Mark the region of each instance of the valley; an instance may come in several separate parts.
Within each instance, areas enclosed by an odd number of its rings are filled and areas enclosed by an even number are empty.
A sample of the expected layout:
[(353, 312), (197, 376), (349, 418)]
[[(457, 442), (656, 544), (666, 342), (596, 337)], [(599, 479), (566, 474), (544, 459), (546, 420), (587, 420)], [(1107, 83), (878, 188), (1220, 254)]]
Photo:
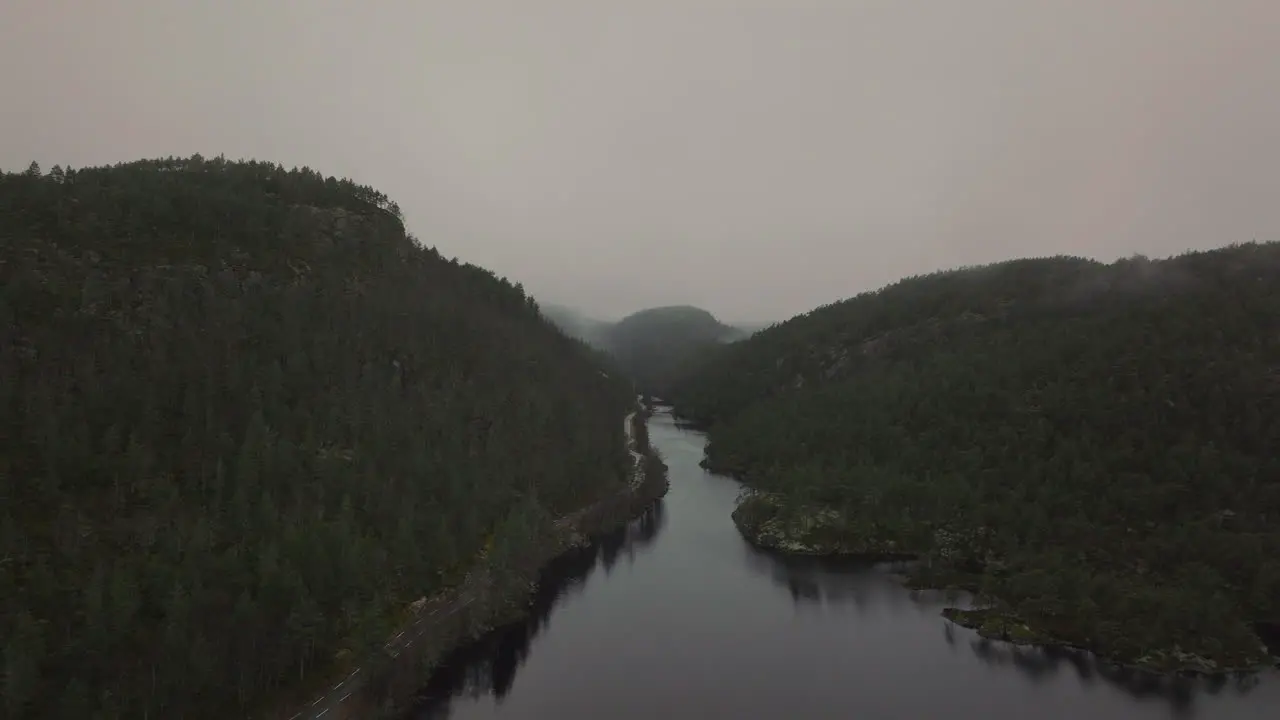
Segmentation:
[[(791, 574), (793, 563), (822, 563), (821, 582), (866, 587), (862, 568), (892, 563), (872, 584), (906, 610), (920, 593), (936, 592), (919, 627), (888, 624), (904, 634), (971, 627), (984, 658), (1001, 642), (1021, 653), (1079, 652), (1132, 677), (1270, 677), (1280, 620), (1280, 466), (1269, 451), (1280, 441), (1280, 339), (1269, 326), (1280, 310), (1280, 245), (1249, 243), (1162, 259), (1029, 258), (914, 277), (760, 328), (729, 325), (695, 306), (656, 306), (611, 323), (536, 301), (516, 283), (428, 248), (408, 231), (398, 205), (377, 190), (310, 169), (197, 156), (0, 175), (0, 404), (1, 594), (7, 716), (349, 718), (426, 713), (424, 696), (451, 660), (551, 612), (541, 585), (549, 568), (594, 557), (621, 537), (657, 538), (661, 517), (681, 518), (679, 540), (663, 541), (671, 578), (627, 590), (663, 610), (631, 609), (662, 654), (679, 635), (730, 631), (688, 592), (720, 592), (717, 566), (743, 554), (785, 581), (793, 600), (826, 592)], [(768, 627), (776, 647), (836, 659), (837, 650), (812, 637), (796, 646), (766, 607), (745, 599), (733, 628)], [(723, 636), (700, 647), (722, 664), (748, 650)], [(645, 665), (653, 693), (678, 692), (680, 679)], [(751, 581), (722, 578), (745, 594), (767, 598)], [(742, 671), (786, 676), (783, 666), (765, 663)], [(679, 478), (668, 481), (668, 452), (679, 454)], [(733, 704), (712, 692), (707, 710)], [(883, 590), (900, 576), (911, 590)], [(674, 404), (655, 414), (655, 396)]]

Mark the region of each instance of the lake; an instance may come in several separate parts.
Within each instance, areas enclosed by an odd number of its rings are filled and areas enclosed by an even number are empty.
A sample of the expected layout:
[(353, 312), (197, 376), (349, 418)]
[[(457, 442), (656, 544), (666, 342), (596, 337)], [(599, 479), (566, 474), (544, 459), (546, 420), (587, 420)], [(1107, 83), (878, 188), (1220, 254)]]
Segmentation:
[(657, 414), (650, 421), (651, 440), (670, 468), (671, 492), (641, 519), (548, 567), (529, 622), (495, 632), (454, 653), (428, 683), (410, 717), (419, 720), (495, 718), (630, 719), (870, 718), (877, 720), (930, 718), (1000, 720), (1191, 718), (1236, 720), (1280, 717), (1280, 677), (1276, 673), (1210, 680), (1160, 679), (1102, 664), (1086, 653), (1021, 648), (983, 639), (938, 615), (947, 602), (937, 593), (911, 593), (895, 580), (892, 567), (782, 557), (758, 551), (743, 541), (729, 517), (741, 485), (701, 469), (704, 435), (678, 426), (669, 415)]

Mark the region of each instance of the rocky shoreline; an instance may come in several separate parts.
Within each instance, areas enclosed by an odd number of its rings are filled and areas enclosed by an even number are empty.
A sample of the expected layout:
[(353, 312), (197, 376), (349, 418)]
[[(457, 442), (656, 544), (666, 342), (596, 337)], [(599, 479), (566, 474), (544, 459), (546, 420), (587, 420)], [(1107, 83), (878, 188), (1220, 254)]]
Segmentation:
[(1108, 656), (1087, 642), (1075, 642), (1057, 637), (1029, 624), (1018, 616), (995, 607), (980, 607), (967, 609), (948, 607), (942, 611), (943, 617), (956, 624), (975, 631), (983, 638), (1002, 641), (1021, 646), (1048, 647), (1090, 652), (1100, 659), (1118, 666), (1159, 675), (1207, 676), (1258, 672), (1276, 666), (1280, 659), (1270, 656), (1264, 647), (1260, 647), (1256, 655), (1250, 656), (1237, 663), (1225, 664), (1174, 646), (1166, 649), (1152, 649), (1137, 658), (1123, 660)]
[(735, 525), (747, 541), (759, 548), (797, 555), (850, 557), (874, 561), (907, 561), (917, 559), (918, 555), (890, 540), (878, 541), (856, 536), (846, 531), (844, 519), (839, 512), (828, 508), (813, 508), (806, 512), (785, 511), (776, 496), (758, 491), (746, 491), (731, 515)]
[[(746, 540), (756, 547), (785, 554), (850, 558), (871, 561), (900, 561), (917, 559), (920, 555), (891, 541), (875, 541), (854, 537), (843, 530), (843, 518), (835, 510), (818, 508), (809, 512), (784, 510), (780, 499), (768, 493), (746, 490), (732, 514), (735, 526)], [(976, 631), (981, 637), (1024, 646), (1051, 647), (1086, 651), (1118, 666), (1156, 674), (1213, 675), (1259, 671), (1276, 665), (1279, 660), (1262, 647), (1255, 653), (1221, 662), (1185, 651), (1178, 647), (1149, 650), (1137, 658), (1112, 658), (1087, 640), (1074, 641), (1055, 636), (996, 606), (982, 606), (973, 608), (946, 607), (941, 613), (947, 620)], [(916, 589), (930, 589), (930, 583), (920, 584), (904, 577)]]

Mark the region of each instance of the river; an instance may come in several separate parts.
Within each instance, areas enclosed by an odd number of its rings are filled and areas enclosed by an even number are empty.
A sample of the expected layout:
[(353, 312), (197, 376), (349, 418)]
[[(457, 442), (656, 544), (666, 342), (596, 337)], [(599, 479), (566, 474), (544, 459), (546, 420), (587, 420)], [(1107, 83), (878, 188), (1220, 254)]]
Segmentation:
[(740, 485), (700, 468), (704, 436), (677, 426), (669, 415), (657, 414), (650, 421), (650, 437), (670, 468), (670, 493), (631, 526), (549, 566), (529, 621), (494, 633), (452, 655), (425, 687), (409, 718), (416, 720), (499, 718), (591, 719), (818, 718), (1037, 720), (1088, 718), (1092, 720), (1187, 718), (1238, 720), (1280, 717), (1280, 678), (1277, 674), (1204, 680), (1158, 680), (1098, 663), (1088, 654), (1027, 649), (984, 640), (938, 616), (946, 601), (934, 593), (912, 594), (893, 579), (892, 568), (779, 557), (755, 550), (741, 539), (729, 516)]

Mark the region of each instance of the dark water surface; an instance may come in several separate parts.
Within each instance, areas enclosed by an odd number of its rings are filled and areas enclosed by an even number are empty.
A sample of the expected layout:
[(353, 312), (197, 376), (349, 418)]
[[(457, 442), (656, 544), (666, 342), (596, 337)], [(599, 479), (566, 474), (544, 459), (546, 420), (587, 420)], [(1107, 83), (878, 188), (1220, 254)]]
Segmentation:
[(1280, 718), (1280, 678), (1276, 674), (1209, 681), (1160, 681), (1098, 663), (1086, 654), (1027, 649), (984, 640), (938, 616), (946, 601), (935, 594), (914, 597), (894, 580), (891, 569), (778, 557), (756, 551), (742, 540), (729, 518), (740, 485), (700, 469), (704, 436), (676, 427), (668, 415), (656, 415), (650, 422), (650, 436), (670, 467), (671, 492), (641, 520), (549, 568), (529, 622), (493, 634), (456, 653), (423, 691), (423, 698), (410, 717), (418, 719), (545, 718), (549, 720), (819, 718), (990, 720), (1196, 718), (1231, 720)]

